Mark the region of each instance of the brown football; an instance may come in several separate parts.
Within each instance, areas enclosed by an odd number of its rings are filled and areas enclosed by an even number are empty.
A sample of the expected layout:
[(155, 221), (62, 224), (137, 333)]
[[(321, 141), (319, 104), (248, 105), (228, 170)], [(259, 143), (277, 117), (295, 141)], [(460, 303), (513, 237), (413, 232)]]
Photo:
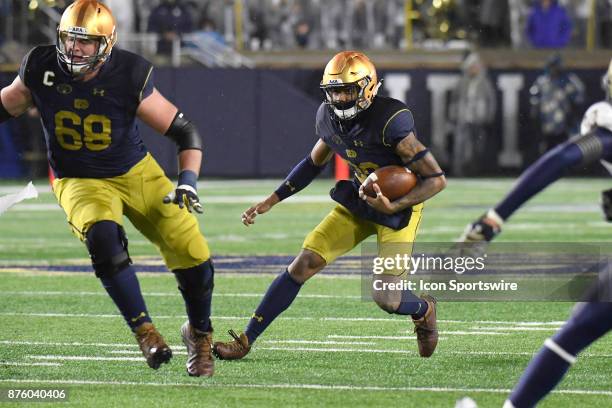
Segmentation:
[[(379, 187), (383, 195), (387, 197), (391, 201), (397, 200), (410, 192), (416, 185), (418, 181), (416, 175), (406, 168), (398, 165), (391, 165), (377, 169), (374, 173), (369, 176)], [(365, 194), (371, 197), (377, 197), (372, 186), (373, 183), (369, 183), (364, 189)]]

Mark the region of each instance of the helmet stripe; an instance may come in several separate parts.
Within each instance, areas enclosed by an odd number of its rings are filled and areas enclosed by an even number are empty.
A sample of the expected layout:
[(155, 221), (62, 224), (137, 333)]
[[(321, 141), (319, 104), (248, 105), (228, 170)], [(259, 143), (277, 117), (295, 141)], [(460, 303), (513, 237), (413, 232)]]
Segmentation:
[(90, 7), (94, 7), (95, 8), (94, 4), (91, 2), (86, 2), (85, 7), (81, 7), (81, 8), (77, 17), (75, 25), (80, 27), (83, 26), (83, 21), (87, 12)]

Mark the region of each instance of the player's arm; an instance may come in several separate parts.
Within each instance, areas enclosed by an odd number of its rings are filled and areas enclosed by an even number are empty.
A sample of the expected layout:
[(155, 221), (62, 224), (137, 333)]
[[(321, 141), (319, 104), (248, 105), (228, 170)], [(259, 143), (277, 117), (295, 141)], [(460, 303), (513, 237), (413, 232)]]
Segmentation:
[(0, 90), (0, 123), (4, 122), (11, 118), (19, 116), (32, 106), (32, 97), (30, 92), (19, 76), (17, 76), (11, 84), (5, 87)]
[(275, 205), (286, 198), (298, 192), (310, 184), (320, 173), (333, 156), (333, 150), (321, 139), (319, 139), (308, 156), (307, 156), (295, 166), (280, 186), (264, 200), (246, 210), (242, 215), (242, 222), (247, 226), (254, 223), (254, 219), (258, 214), (262, 214), (269, 211)]
[(388, 214), (392, 214), (417, 204), (421, 203), (435, 195), (446, 187), (446, 181), (444, 173), (433, 156), (426, 147), (421, 144), (412, 131), (409, 135), (402, 139), (396, 146), (395, 151), (410, 170), (417, 174), (421, 181), (405, 196), (392, 202), (382, 194), (379, 187), (376, 183), (372, 186), (377, 195), (376, 199), (363, 194), (363, 185), (360, 189), (360, 196), (378, 211)]
[(137, 110), (137, 116), (156, 131), (172, 139), (178, 146), (179, 175), (178, 188), (164, 199), (165, 203), (173, 202), (181, 207), (186, 206), (189, 211), (194, 210), (201, 213), (202, 209), (197, 192), (196, 184), (202, 161), (202, 142), (196, 127), (179, 112), (177, 107), (169, 101), (154, 88), (152, 93), (141, 101)]
[(396, 146), (396, 152), (409, 169), (419, 176), (420, 182), (405, 196), (395, 201), (394, 204), (398, 207), (398, 211), (425, 201), (444, 189), (447, 183), (444, 173), (430, 151), (418, 140), (413, 131)]

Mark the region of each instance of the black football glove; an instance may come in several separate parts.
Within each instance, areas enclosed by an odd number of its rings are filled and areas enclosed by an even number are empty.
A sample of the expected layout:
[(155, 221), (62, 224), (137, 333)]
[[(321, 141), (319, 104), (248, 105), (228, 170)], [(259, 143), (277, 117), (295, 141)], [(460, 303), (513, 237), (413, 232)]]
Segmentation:
[(601, 203), (604, 216), (605, 220), (609, 222), (612, 222), (612, 189), (602, 191), (602, 203)]
[(177, 188), (164, 197), (163, 202), (166, 204), (173, 203), (178, 205), (180, 209), (186, 207), (189, 212), (195, 211), (200, 214), (204, 212), (198, 196), (196, 188), (196, 183), (197, 177), (194, 172), (187, 170), (181, 172), (179, 176), (179, 180)]

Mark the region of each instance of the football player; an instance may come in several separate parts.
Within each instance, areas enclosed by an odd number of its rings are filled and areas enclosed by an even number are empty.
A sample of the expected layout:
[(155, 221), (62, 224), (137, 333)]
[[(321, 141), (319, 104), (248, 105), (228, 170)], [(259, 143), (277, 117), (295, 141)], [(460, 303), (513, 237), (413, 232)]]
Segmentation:
[[(335, 153), (347, 161), (354, 171), (355, 180), (338, 182), (330, 194), (338, 204), (305, 239), (302, 250), (289, 266), (271, 284), (244, 331), (239, 335), (230, 330), (233, 341), (214, 343), (214, 354), (221, 359), (241, 359), (248, 353), (255, 341), (280, 313), (288, 308), (305, 282), (337, 258), (349, 251), (369, 236), (376, 235), (380, 253), (392, 251), (390, 243), (403, 243), (405, 253), (409, 253), (416, 236), (422, 213), (423, 202), (443, 189), (446, 184), (444, 174), (433, 156), (417, 139), (413, 116), (404, 103), (394, 99), (376, 95), (380, 85), (375, 68), (365, 54), (353, 51), (343, 51), (334, 56), (325, 67), (321, 84), (326, 99), (318, 109), (315, 128), (318, 139), (312, 150), (291, 172), (277, 190), (242, 214), (242, 222), (247, 226), (254, 224), (257, 216), (265, 213), (281, 201), (303, 189), (316, 178)], [(372, 295), (378, 306), (389, 313), (411, 316), (414, 323), (420, 356), (430, 357), (436, 348), (438, 337), (436, 325), (436, 303), (433, 297), (426, 295), (420, 298), (409, 291), (373, 291)], [(372, 186), (377, 195), (374, 199), (363, 192), (368, 175), (378, 168), (388, 165), (407, 166), (421, 178), (420, 183), (405, 196), (393, 202), (383, 195), (377, 183)], [(388, 282), (399, 282), (405, 275), (405, 270), (385, 270), (383, 279)]]
[(576, 355), (598, 339), (602, 337), (612, 329), (612, 275), (608, 273), (603, 275), (587, 294), (585, 303), (580, 303), (576, 305), (573, 315), (555, 335), (545, 341), (544, 345), (531, 361), (508, 399), (504, 404), (504, 408), (532, 408), (553, 389), (561, 380), (569, 368), (576, 360)]
[[(505, 198), (481, 217), (467, 226), (459, 241), (475, 245), (480, 250), (500, 233), (504, 222), (528, 200), (565, 175), (570, 168), (579, 165), (585, 165), (598, 160), (612, 173), (612, 166), (606, 162), (612, 159), (612, 60), (607, 71), (602, 80), (602, 85), (606, 93), (606, 100), (595, 103), (586, 111), (581, 124), (580, 135), (573, 138), (550, 150), (524, 171), (511, 191), (507, 194)], [(604, 214), (608, 221), (612, 221), (612, 189), (602, 192), (602, 202)], [(472, 249), (466, 246), (467, 251)]]
[[(201, 212), (196, 183), (201, 163), (201, 139), (194, 125), (170, 102), (162, 96), (154, 86), (152, 65), (142, 57), (113, 47), (117, 40), (114, 16), (103, 3), (93, 0), (77, 0), (64, 11), (58, 28), (56, 45), (34, 47), (24, 58), (17, 78), (0, 92), (0, 122), (20, 115), (33, 105), (39, 110), (47, 144), (49, 162), (54, 174), (53, 191), (74, 234), (84, 242), (89, 252), (95, 273), (132, 330), (148, 365), (155, 370), (172, 358), (172, 351), (152, 323), (128, 251), (128, 241), (122, 225), (124, 216), (157, 247), (169, 269), (173, 271), (185, 302), (188, 319), (180, 330), (188, 351), (187, 372), (192, 376), (212, 376), (214, 368), (211, 347), (210, 310), (214, 272), (209, 248), (192, 211)], [(174, 186), (147, 150), (138, 132), (136, 117), (177, 143), (180, 170), (178, 186)]]

